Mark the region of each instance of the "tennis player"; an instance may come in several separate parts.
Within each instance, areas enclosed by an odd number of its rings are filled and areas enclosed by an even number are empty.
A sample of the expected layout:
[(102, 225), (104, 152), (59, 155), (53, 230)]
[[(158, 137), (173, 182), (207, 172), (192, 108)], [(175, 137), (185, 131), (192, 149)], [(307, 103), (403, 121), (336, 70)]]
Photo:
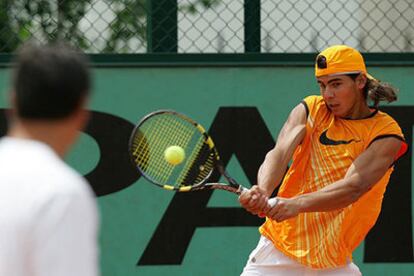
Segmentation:
[(0, 275), (27, 276), (47, 275), (52, 276), (98, 276), (97, 238), (98, 222), (97, 208), (93, 192), (83, 178), (65, 164), (62, 158), (77, 138), (80, 130), (87, 122), (88, 114), (84, 108), (88, 98), (90, 87), (90, 77), (87, 62), (84, 56), (67, 46), (60, 44), (37, 46), (33, 44), (27, 44), (19, 51), (14, 69), (10, 96), (12, 108), (9, 118), (9, 129), (7, 135), (0, 140)]
[[(241, 195), (239, 199), (241, 205), (253, 214), (263, 213), (267, 215), (266, 221), (260, 228), (261, 237), (257, 248), (253, 250), (241, 275), (361, 275), (359, 269), (352, 261), (352, 253), (363, 240), (378, 218), (384, 193), (395, 163), (408, 149), (400, 128), (396, 121), (388, 115), (378, 110), (379, 101), (393, 102), (397, 97), (393, 88), (376, 80), (368, 74), (362, 55), (356, 49), (343, 45), (337, 45), (325, 49), (316, 57), (315, 76), (320, 88), (321, 96), (309, 96), (293, 109), (279, 134), (275, 147), (267, 155), (258, 172), (258, 183), (249, 191)], [(284, 178), (277, 197), (279, 202), (271, 209), (267, 204), (267, 200), (283, 177), (291, 158), (292, 163)]]

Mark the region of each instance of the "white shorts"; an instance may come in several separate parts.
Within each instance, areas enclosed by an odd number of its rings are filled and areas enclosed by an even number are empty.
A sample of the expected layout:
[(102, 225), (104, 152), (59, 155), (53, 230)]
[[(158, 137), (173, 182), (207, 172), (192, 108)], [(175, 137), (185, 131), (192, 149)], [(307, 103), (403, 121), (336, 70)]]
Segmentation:
[(286, 256), (275, 247), (272, 242), (263, 236), (262, 235), (257, 246), (251, 253), (248, 261), (242, 272), (241, 276), (263, 276), (265, 275), (280, 276), (345, 276), (362, 275), (357, 266), (351, 262), (342, 267), (331, 269), (312, 269), (301, 264)]

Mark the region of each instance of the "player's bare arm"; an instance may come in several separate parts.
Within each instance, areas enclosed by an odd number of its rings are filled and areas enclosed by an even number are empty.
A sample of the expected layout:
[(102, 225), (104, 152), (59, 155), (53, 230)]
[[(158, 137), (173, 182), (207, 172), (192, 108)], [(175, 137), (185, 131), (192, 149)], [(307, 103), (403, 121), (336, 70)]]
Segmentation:
[(395, 137), (389, 137), (378, 140), (372, 143), (367, 150), (358, 157), (349, 168), (344, 178), (316, 192), (300, 195), (291, 199), (283, 198), (279, 198), (278, 203), (269, 213), (268, 215), (277, 221), (281, 221), (295, 216), (303, 212), (318, 212), (329, 211), (346, 207), (356, 201), (369, 190), (381, 179), (394, 161), (402, 142)]
[(279, 133), (275, 147), (270, 151), (267, 154), (258, 172), (258, 180), (257, 185), (252, 187), (248, 192), (242, 194), (239, 199), (240, 203), (245, 209), (254, 214), (265, 213), (270, 209), (267, 203), (268, 198), (280, 182), (285, 174), (288, 164), (291, 159), (296, 148), (302, 141), (306, 133), (306, 121), (307, 119), (305, 106), (302, 104), (298, 104), (291, 112), (287, 120)]

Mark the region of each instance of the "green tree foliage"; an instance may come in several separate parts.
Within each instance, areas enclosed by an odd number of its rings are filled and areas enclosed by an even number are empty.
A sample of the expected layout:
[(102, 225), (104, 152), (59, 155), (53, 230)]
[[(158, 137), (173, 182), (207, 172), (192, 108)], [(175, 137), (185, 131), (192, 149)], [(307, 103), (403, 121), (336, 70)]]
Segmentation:
[(0, 49), (2, 49), (2, 52), (10, 52), (14, 50), (19, 44), (19, 37), (24, 35), (19, 30), (14, 27), (15, 25), (10, 15), (9, 11), (13, 4), (14, 0), (0, 0), (0, 27), (1, 25), (0, 34)]
[[(53, 41), (59, 39), (64, 39), (86, 51), (96, 51), (96, 49), (103, 52), (129, 52), (129, 42), (134, 39), (140, 40), (142, 45), (146, 45), (146, 13), (147, 1), (155, 1), (153, 0), (103, 0), (110, 8), (114, 15), (114, 19), (108, 23), (107, 32), (110, 35), (105, 36), (104, 45), (99, 48), (94, 45), (94, 41), (89, 41), (79, 27), (82, 20), (89, 11), (99, 0), (0, 0), (0, 52), (12, 52), (23, 42), (29, 39), (44, 41)], [(178, 7), (180, 11), (187, 12), (193, 14), (198, 12), (202, 9), (211, 8), (223, 0), (192, 0)], [(93, 25), (94, 22), (89, 22)]]
[(223, 0), (195, 0), (191, 2), (181, 5), (179, 8), (184, 11), (188, 11), (189, 13), (194, 14), (198, 12), (200, 8), (205, 9), (211, 8), (220, 3)]
[(92, 0), (63, 0), (59, 1), (43, 0), (1, 0), (0, 24), (1, 28), (0, 32), (1, 36), (1, 43), (0, 48), (2, 52), (8, 52), (12, 51), (22, 42), (30, 38), (42, 41), (53, 41), (57, 39), (66, 39), (81, 48), (87, 48), (84, 36), (80, 31), (78, 26), (80, 21), (85, 15), (87, 6)]
[(146, 0), (108, 0), (106, 1), (112, 4), (115, 15), (115, 19), (110, 24), (110, 33), (109, 38), (106, 43), (106, 46), (103, 52), (124, 52), (128, 51), (128, 41), (133, 38), (136, 37), (142, 41), (146, 41), (146, 26), (145, 22), (146, 10)]

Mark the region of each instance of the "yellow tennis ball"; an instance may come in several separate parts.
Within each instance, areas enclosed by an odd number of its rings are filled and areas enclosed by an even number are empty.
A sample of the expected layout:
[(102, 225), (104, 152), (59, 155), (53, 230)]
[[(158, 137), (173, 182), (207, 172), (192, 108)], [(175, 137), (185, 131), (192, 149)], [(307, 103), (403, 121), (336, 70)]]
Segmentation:
[(181, 163), (185, 158), (185, 152), (183, 148), (179, 146), (175, 145), (167, 148), (164, 152), (164, 157), (167, 162), (173, 165), (177, 165)]

